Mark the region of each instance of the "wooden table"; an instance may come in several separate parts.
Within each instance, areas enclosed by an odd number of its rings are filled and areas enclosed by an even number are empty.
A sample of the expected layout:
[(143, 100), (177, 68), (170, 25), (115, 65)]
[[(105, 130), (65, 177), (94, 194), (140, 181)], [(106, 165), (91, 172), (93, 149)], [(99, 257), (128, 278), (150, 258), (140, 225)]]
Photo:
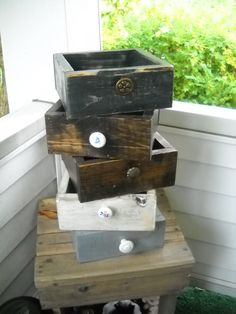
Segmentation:
[(83, 263), (81, 264), (77, 262), (71, 240), (71, 233), (67, 232), (63, 232), (58, 229), (58, 223), (55, 217), (55, 199), (45, 199), (40, 202), (37, 233), (37, 252), (35, 262), (35, 283), (39, 296), (41, 304), (43, 308), (59, 308), (107, 302), (114, 300), (119, 300), (152, 296), (160, 296), (159, 313), (174, 313), (176, 296), (181, 289), (188, 285), (189, 278), (189, 274), (194, 263), (194, 259), (179, 227), (177, 226), (174, 214), (170, 209), (165, 195), (162, 190), (158, 190), (158, 205), (162, 212), (166, 218), (166, 227), (165, 244), (163, 248), (139, 254), (119, 257), (95, 262)]

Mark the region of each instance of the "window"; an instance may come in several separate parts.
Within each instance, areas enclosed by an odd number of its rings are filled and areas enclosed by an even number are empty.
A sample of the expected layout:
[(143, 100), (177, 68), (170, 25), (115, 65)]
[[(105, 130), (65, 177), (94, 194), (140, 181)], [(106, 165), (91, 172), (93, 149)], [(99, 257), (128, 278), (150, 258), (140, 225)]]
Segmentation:
[(142, 48), (150, 52), (174, 65), (175, 78), (174, 83), (174, 99), (193, 103), (213, 105), (232, 108), (236, 108), (236, 38), (235, 34), (236, 26), (236, 13), (234, 0), (181, 0), (102, 0), (102, 26), (103, 49)]

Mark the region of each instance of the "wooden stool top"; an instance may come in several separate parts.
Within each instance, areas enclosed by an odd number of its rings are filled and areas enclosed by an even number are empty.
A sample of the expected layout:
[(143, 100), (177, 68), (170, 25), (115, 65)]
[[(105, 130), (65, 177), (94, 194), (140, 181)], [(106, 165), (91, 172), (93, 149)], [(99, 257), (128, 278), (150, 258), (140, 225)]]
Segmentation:
[(38, 291), (41, 304), (43, 308), (64, 307), (74, 306), (107, 302), (111, 300), (125, 299), (156, 295), (165, 295), (176, 293), (184, 287), (188, 285), (188, 276), (194, 262), (194, 259), (180, 229), (177, 225), (174, 213), (170, 210), (168, 202), (163, 190), (158, 190), (157, 194), (158, 202), (158, 206), (166, 218), (166, 225), (165, 244), (163, 248), (142, 253), (81, 264), (76, 260), (70, 232), (63, 232), (58, 229), (58, 222), (56, 218), (56, 210), (55, 199), (45, 199), (40, 202), (39, 206), (39, 210), (37, 234), (37, 250), (35, 264), (35, 284)]

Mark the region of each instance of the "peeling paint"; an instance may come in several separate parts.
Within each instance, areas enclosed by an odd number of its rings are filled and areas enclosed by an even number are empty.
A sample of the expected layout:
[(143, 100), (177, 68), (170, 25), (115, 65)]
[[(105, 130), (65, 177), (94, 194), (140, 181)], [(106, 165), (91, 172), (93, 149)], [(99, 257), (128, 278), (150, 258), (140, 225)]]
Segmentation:
[(78, 77), (93, 76), (97, 76), (98, 72), (99, 71), (74, 71), (76, 72), (72, 72), (66, 73), (67, 78)]

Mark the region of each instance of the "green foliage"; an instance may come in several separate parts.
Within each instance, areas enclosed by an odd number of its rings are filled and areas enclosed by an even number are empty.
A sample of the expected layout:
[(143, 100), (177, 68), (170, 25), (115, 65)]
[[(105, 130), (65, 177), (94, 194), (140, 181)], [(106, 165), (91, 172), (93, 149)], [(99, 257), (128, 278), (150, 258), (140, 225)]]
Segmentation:
[(190, 0), (174, 1), (160, 1), (151, 0), (147, 1), (137, 0), (103, 0), (103, 11), (102, 15), (103, 27), (103, 48), (108, 50), (115, 49), (140, 47), (173, 64), (175, 69), (174, 92), (174, 98), (180, 100), (227, 107), (236, 108), (236, 35), (236, 16), (233, 4), (230, 0), (218, 1), (214, 0), (206, 2)]
[(0, 117), (1, 117), (7, 113), (8, 113), (8, 106), (7, 95), (5, 82), (4, 73), (3, 57), (2, 53), (1, 42), (1, 38), (0, 41)]
[[(7, 112), (8, 114), (8, 107), (7, 96), (5, 83), (4, 76), (4, 70), (0, 63), (0, 117), (4, 116)], [(0, 62), (1, 62), (1, 56), (0, 58)]]

